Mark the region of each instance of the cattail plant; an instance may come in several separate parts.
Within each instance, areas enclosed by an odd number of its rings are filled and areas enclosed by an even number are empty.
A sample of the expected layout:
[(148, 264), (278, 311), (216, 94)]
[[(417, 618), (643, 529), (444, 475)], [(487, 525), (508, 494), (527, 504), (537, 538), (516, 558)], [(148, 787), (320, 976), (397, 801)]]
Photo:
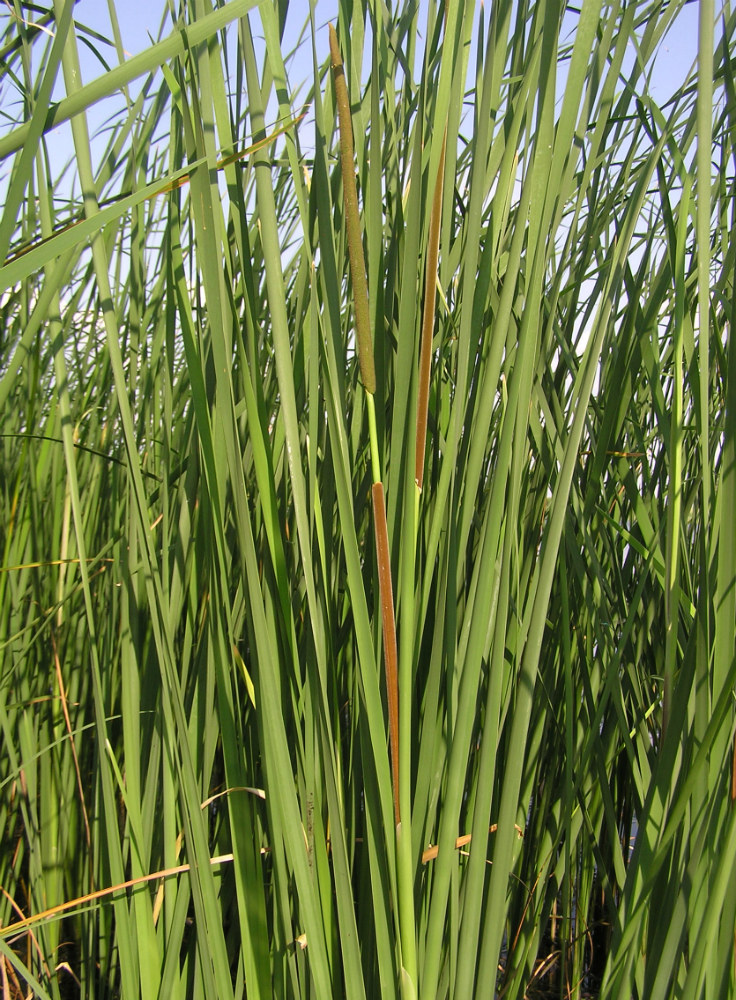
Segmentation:
[[(734, 15), (727, 5), (641, 2), (558, 6), (543, 0), (311, 4), (238, 1), (161, 4), (162, 33), (130, 58), (123, 5), (109, 4), (109, 31), (87, 27), (85, 5), (59, 0), (37, 9), (13, 1), (0, 19), (3, 117), (0, 123), (0, 552), (0, 981), (5, 995), (49, 998), (494, 997), (710, 998), (734, 995), (736, 497), (734, 299)], [(698, 40), (692, 71), (679, 58), (666, 94), (659, 89), (661, 55), (680, 36)]]

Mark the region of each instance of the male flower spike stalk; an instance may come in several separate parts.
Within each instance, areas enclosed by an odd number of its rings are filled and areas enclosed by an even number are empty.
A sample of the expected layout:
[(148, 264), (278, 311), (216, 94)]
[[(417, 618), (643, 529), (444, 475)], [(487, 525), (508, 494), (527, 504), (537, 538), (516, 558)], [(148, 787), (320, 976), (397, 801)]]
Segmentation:
[(376, 382), (370, 325), (368, 292), (354, 166), (354, 149), (350, 106), (343, 64), (335, 28), (329, 24), (329, 37), (339, 125), (343, 194), (351, 275), (353, 290), (355, 321), (361, 377), (365, 390), (373, 396), (375, 392)]
[(329, 38), (339, 126), (344, 205), (361, 379), (366, 393), (373, 478), (372, 498), (382, 620), (387, 691), (394, 808), (396, 825), (400, 824), (399, 791), (399, 773), (398, 658), (388, 536), (386, 520), (384, 489), (381, 481), (373, 396), (376, 382), (370, 322), (368, 291), (355, 177), (354, 152), (350, 106), (343, 64), (336, 32), (330, 23)]

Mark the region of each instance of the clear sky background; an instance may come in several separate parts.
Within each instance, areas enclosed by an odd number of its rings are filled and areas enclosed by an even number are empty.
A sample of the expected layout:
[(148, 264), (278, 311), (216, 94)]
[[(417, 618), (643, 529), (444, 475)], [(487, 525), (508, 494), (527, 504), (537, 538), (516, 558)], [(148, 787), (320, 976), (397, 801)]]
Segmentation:
[[(683, 81), (693, 66), (697, 51), (698, 25), (698, 4), (686, 4), (658, 53), (651, 82), (651, 96), (662, 105)], [(117, 0), (114, 4), (124, 49), (127, 55), (135, 55), (172, 31), (171, 22), (163, 17), (167, 8), (165, 0)], [(80, 0), (75, 6), (75, 21), (106, 39), (113, 37), (107, 0)], [(311, 47), (308, 34), (301, 51), (287, 67), (292, 88), (312, 79)], [(317, 0), (318, 52), (328, 53), (327, 22), (337, 17), (337, 0)], [(73, 157), (69, 124), (58, 129), (48, 138), (53, 158), (58, 166)], [(304, 25), (309, 9), (307, 0), (291, 0), (287, 24), (287, 50), (293, 46), (293, 40)], [(86, 44), (80, 44), (83, 83), (88, 83), (106, 71), (99, 58)], [(111, 65), (118, 64), (115, 49), (103, 41), (88, 36), (90, 42)], [(88, 119), (92, 133), (111, 111), (100, 104), (89, 110)], [(0, 91), (0, 113), (4, 103), (15, 99), (12, 86), (6, 80)], [(8, 177), (9, 163), (0, 164), (0, 200)], [(309, 115), (302, 126), (303, 148), (309, 149)], [(260, 28), (257, 8), (251, 14), (254, 36), (258, 39)], [(426, 22), (427, 0), (420, 0), (420, 26)], [(64, 96), (61, 73), (57, 82), (57, 98)], [(10, 16), (0, 4), (0, 26)], [(0, 114), (0, 135), (7, 129)], [(8, 113), (14, 118), (18, 111), (8, 107)], [(104, 140), (100, 140), (100, 150), (104, 149)], [(80, 42), (86, 33), (79, 31)], [(138, 92), (134, 83), (131, 91)]]
[[(660, 50), (652, 83), (653, 97), (663, 102), (683, 79), (694, 63), (697, 49), (698, 17), (698, 6), (695, 1), (685, 6)], [(167, 5), (165, 0), (118, 0), (115, 6), (124, 48), (129, 55), (136, 55), (158, 38)], [(97, 32), (106, 38), (112, 38), (108, 4), (107, 0), (80, 0), (75, 6), (75, 18), (77, 22)], [(326, 24), (328, 20), (336, 20), (338, 0), (319, 0), (317, 8), (317, 21), (324, 33), (324, 52), (328, 51)], [(308, 0), (291, 0), (287, 32), (301, 27), (308, 13)], [(83, 73), (85, 84), (104, 71), (97, 59), (82, 46)], [(309, 46), (304, 47), (304, 71), (300, 75), (298, 62), (293, 66), (294, 84), (311, 75), (311, 57)], [(106, 58), (116, 61), (115, 51), (103, 43), (95, 43)], [(424, 22), (427, 0), (420, 0), (420, 24)], [(254, 33), (258, 34), (258, 15), (255, 9), (252, 14)], [(171, 24), (167, 18), (163, 32), (164, 36), (171, 32)], [(10, 16), (0, 8), (0, 22)]]
[[(693, 65), (697, 50), (698, 18), (698, 4), (692, 1), (684, 7), (660, 51), (652, 84), (654, 99), (665, 100), (682, 81)], [(165, 0), (124, 0), (115, 5), (124, 47), (132, 56), (141, 51), (157, 38), (166, 6)], [(111, 37), (107, 0), (79, 0), (75, 9), (75, 19), (107, 37)], [(324, 52), (328, 50), (326, 25), (328, 20), (336, 20), (338, 0), (319, 0), (317, 8), (317, 21), (324, 31)], [(288, 26), (301, 26), (308, 13), (308, 0), (291, 0)], [(304, 74), (293, 81), (297, 83), (311, 73), (311, 56), (307, 47), (305, 53)], [(258, 17), (256, 9), (252, 13), (254, 33), (257, 32)], [(427, 0), (420, 0), (420, 11), (426, 9)], [(168, 34), (172, 28), (168, 21), (163, 34)], [(86, 67), (94, 72), (94, 64), (92, 60)], [(420, 12), (420, 24), (425, 19)]]

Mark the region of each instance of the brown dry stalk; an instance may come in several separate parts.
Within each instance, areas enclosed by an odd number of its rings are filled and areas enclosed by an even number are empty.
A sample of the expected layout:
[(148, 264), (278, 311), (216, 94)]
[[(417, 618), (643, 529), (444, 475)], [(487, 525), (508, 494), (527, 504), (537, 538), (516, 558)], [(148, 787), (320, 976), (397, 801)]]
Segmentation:
[(339, 124), (343, 194), (350, 268), (353, 291), (356, 334), (362, 383), (366, 391), (373, 394), (376, 388), (376, 381), (370, 321), (368, 291), (355, 174), (353, 138), (350, 105), (342, 59), (335, 30), (330, 23), (329, 34), (331, 57)]
[[(422, 853), (422, 863), (425, 864), (437, 858), (439, 851), (438, 845), (431, 845)], [(455, 843), (455, 849), (458, 849), (470, 843), (472, 839), (472, 834), (466, 834), (458, 837)], [(515, 824), (515, 828), (519, 837), (523, 837), (523, 831), (519, 826)], [(489, 833), (495, 833), (497, 830), (497, 824), (493, 824), (489, 829)]]
[(447, 124), (444, 133), (431, 213), (425, 272), (425, 292), (422, 325), (417, 412), (416, 446), (415, 455), (415, 478), (417, 485), (421, 490), (423, 483), (430, 379), (438, 265), (439, 244), (447, 131)]
[[(129, 879), (111, 886), (94, 891), (59, 904), (42, 911), (23, 918), (5, 927), (0, 927), (0, 936), (5, 940), (28, 927), (39, 922), (50, 919), (68, 911), (130, 888), (134, 888), (147, 883), (190, 871), (191, 867), (189, 863), (185, 863), (148, 874)], [(233, 861), (233, 855), (230, 853), (210, 858), (209, 862), (212, 866), (227, 863)]]
[(398, 698), (398, 661), (394, 607), (383, 483), (377, 482), (372, 485), (372, 495), (375, 537), (379, 577), (379, 592), (381, 604), (389, 721), (389, 728), (395, 815), (396, 825), (400, 823), (399, 790), (399, 754), (398, 733), (399, 723)]
[[(256, 152), (293, 127), (306, 116), (306, 111), (287, 121), (251, 146), (222, 158), (215, 164), (215, 168), (219, 170)], [(50, 235), (37, 241), (20, 245), (3, 261), (3, 267), (8, 264), (48, 243), (53, 239), (85, 222), (85, 218), (80, 218), (54, 230)], [(191, 179), (191, 173), (185, 173), (155, 191), (147, 195), (144, 200), (149, 201), (180, 188), (189, 183)], [(99, 202), (100, 209), (109, 207), (128, 198), (132, 192), (125, 195)]]

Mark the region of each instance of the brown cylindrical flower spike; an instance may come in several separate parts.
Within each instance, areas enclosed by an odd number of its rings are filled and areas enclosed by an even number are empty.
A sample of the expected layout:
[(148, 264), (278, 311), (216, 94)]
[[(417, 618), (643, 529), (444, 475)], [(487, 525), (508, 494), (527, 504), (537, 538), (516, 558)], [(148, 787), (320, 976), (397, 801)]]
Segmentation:
[(389, 545), (385, 509), (385, 498), (382, 482), (373, 483), (372, 496), (376, 547), (379, 576), (379, 588), (382, 612), (385, 665), (389, 719), (389, 740), (390, 744), (395, 816), (397, 826), (400, 821), (399, 790), (399, 732), (398, 658), (393, 593), (390, 564)]

